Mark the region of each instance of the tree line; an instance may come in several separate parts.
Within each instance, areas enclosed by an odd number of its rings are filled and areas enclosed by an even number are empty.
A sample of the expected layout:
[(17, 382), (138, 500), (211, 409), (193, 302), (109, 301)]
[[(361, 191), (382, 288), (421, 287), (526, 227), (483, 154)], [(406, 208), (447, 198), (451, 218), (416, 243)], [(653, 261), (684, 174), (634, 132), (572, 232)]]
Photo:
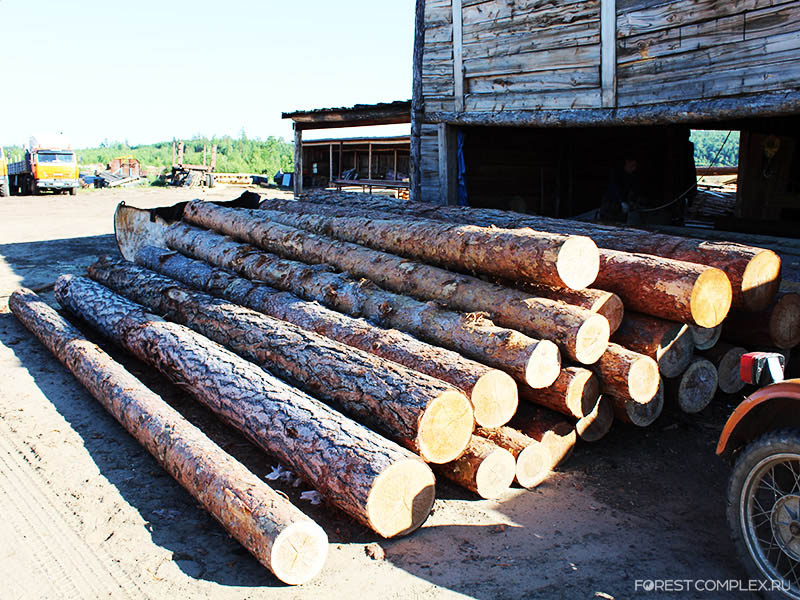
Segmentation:
[(715, 157), (719, 154), (714, 166), (738, 166), (739, 140), (739, 131), (732, 131), (728, 137), (728, 130), (693, 130), (690, 138), (694, 145), (695, 165), (700, 166), (710, 166)]

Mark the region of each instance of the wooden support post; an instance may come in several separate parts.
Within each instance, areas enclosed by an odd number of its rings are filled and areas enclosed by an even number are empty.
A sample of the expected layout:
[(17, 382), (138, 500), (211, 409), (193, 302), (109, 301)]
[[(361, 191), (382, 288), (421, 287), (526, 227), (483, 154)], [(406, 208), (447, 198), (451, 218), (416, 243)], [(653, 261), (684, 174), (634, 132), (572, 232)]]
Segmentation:
[(328, 176), (329, 187), (334, 178), (334, 157), (333, 142), (329, 146), (329, 178)]
[(339, 146), (338, 169), (338, 179), (342, 179), (343, 165), (343, 142), (339, 142)]
[(454, 128), (444, 123), (438, 123), (439, 174), (441, 195), (440, 200), (440, 204), (453, 206), (457, 204), (457, 181), (456, 138)]
[(616, 97), (617, 93), (616, 72), (616, 0), (601, 0), (601, 69), (602, 107), (616, 107)]
[(372, 143), (368, 143), (368, 179), (372, 180), (372, 171), (373, 163), (372, 156), (373, 158), (372, 151)]
[(463, 25), (462, 0), (452, 0), (453, 45), (454, 73), (454, 92), (455, 110), (458, 114), (465, 111), (464, 86), (463, 45)]
[(415, 13), (415, 31), (413, 53), (411, 127), (410, 152), (410, 184), (409, 195), (411, 201), (420, 201), (421, 197), (421, 138), (422, 118), (424, 110), (422, 88), (422, 70), (425, 30), (425, 0), (416, 0)]
[(400, 178), (398, 176), (398, 152), (396, 148), (394, 151), (393, 174), (394, 172), (393, 179), (399, 182)]
[(295, 197), (299, 197), (303, 191), (303, 161), (302, 138), (302, 130), (295, 122), (294, 129), (294, 165), (295, 169), (294, 178), (294, 193)]

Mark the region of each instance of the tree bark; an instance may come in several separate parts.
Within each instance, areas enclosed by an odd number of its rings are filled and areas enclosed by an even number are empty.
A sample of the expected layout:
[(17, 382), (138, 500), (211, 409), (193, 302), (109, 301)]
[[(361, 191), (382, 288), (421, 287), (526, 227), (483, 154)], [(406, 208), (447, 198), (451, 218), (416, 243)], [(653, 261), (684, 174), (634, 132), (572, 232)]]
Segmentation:
[(665, 389), (667, 397), (678, 405), (682, 411), (691, 414), (698, 413), (707, 407), (713, 399), (718, 388), (718, 376), (715, 366), (710, 361), (700, 358), (695, 358), (683, 374), (679, 378), (665, 380)]
[(67, 368), (117, 421), (238, 541), (263, 565), (272, 571), (278, 579), (289, 584), (301, 584), (311, 579), (321, 570), (327, 554), (328, 540), (324, 531), (281, 494), (272, 489), (218, 446), (95, 344), (91, 342), (30, 290), (20, 289), (12, 294), (8, 304), (15, 315)]
[(614, 419), (614, 405), (608, 397), (602, 396), (598, 400), (594, 410), (589, 414), (576, 422), (575, 427), (576, 432), (583, 441), (591, 443), (598, 441), (604, 437), (609, 432), (613, 425)]
[(222, 420), (241, 431), (264, 450), (276, 456), (312, 485), (331, 503), (383, 536), (388, 537), (409, 533), (419, 527), (428, 516), (434, 501), (434, 477), (428, 466), (412, 453), (349, 419), (313, 398), (291, 387), (252, 364), (183, 326), (167, 322), (90, 280), (66, 275), (57, 280), (55, 291), (59, 303), (141, 360), (154, 367), (219, 415)]
[(565, 461), (573, 452), (577, 437), (574, 424), (558, 414), (548, 409), (529, 405), (524, 405), (517, 413), (511, 423), (512, 427), (547, 447), (553, 460), (552, 467), (556, 467)]
[(288, 323), (181, 286), (178, 282), (128, 262), (105, 258), (89, 267), (92, 279), (166, 317), (189, 327), (306, 391), (341, 408), (344, 413), (373, 428), (381, 431), (430, 462), (443, 463), (455, 460), (467, 446), (474, 427), (473, 413), (469, 401), (459, 390), (439, 380)]
[(754, 314), (735, 310), (724, 323), (722, 336), (725, 340), (751, 347), (760, 345), (775, 347), (784, 350), (789, 350), (800, 344), (800, 293), (782, 293), (764, 310)]
[(412, 215), (454, 223), (465, 223), (488, 227), (492, 225), (505, 228), (530, 227), (537, 230), (555, 233), (585, 235), (591, 237), (601, 249), (645, 254), (716, 267), (727, 274), (733, 287), (733, 306), (742, 310), (756, 311), (765, 309), (774, 298), (780, 285), (781, 258), (771, 250), (734, 243), (706, 241), (628, 228), (597, 225), (575, 221), (533, 216), (499, 210), (447, 207), (418, 203), (399, 203), (389, 198), (351, 194), (315, 194), (314, 201)]
[(365, 351), (449, 383), (462, 390), (469, 396), (472, 403), (477, 424), (486, 427), (497, 427), (506, 424), (517, 410), (518, 394), (516, 382), (505, 372), (487, 367), (446, 349), (428, 344), (400, 331), (379, 328), (362, 319), (355, 319), (321, 306), (315, 302), (307, 302), (290, 293), (244, 279), (224, 270), (170, 251), (146, 245), (137, 252), (135, 259), (138, 264), (212, 294)]
[(522, 398), (532, 403), (540, 405), (570, 417), (581, 419), (591, 414), (596, 408), (600, 395), (600, 387), (599, 380), (592, 371), (578, 367), (567, 367), (562, 370), (557, 380), (550, 387), (537, 390), (522, 390)]
[(665, 394), (663, 380), (659, 384), (657, 392), (650, 401), (643, 403), (636, 402), (630, 399), (624, 400), (612, 397), (608, 397), (613, 407), (616, 418), (621, 421), (640, 427), (647, 427), (653, 424), (662, 413), (664, 405)]
[(745, 386), (740, 374), (740, 363), (742, 355), (748, 351), (745, 348), (724, 343), (718, 343), (717, 345), (701, 353), (702, 357), (712, 362), (717, 370), (718, 376), (718, 387), (723, 393), (730, 394), (734, 394), (740, 392)]
[(484, 438), (473, 436), (464, 454), (457, 460), (447, 464), (434, 467), (437, 473), (484, 498), (489, 499), (497, 498), (510, 487), (514, 480), (516, 472), (516, 461), (513, 454)]
[(431, 266), (413, 262), (394, 255), (304, 231), (275, 222), (251, 218), (263, 212), (219, 209), (203, 202), (194, 202), (185, 210), (184, 217), (189, 222), (221, 232), (291, 259), (317, 264), (326, 263), (357, 277), (362, 277), (396, 293), (437, 301), (452, 309), (466, 312), (483, 311), (501, 325), (541, 339), (552, 340), (573, 359), (583, 363), (595, 362), (605, 349), (609, 332), (607, 318), (557, 301), (534, 297), (525, 293), (489, 283), (467, 275), (461, 275)]
[(554, 459), (549, 448), (545, 445), (514, 429), (507, 426), (493, 429), (479, 428), (475, 430), (475, 435), (486, 439), (510, 452), (516, 459), (515, 476), (517, 483), (527, 489), (531, 489), (542, 483), (550, 474), (554, 465)]
[(181, 224), (175, 224), (166, 231), (165, 238), (171, 248), (220, 267), (229, 267), (251, 280), (263, 281), (280, 289), (285, 289), (307, 300), (317, 301), (331, 308), (353, 316), (362, 316), (380, 325), (405, 331), (432, 343), (458, 352), (482, 363), (505, 371), (520, 381), (534, 387), (545, 387), (555, 381), (560, 369), (560, 356), (553, 342), (535, 340), (516, 331), (498, 327), (480, 314), (461, 314), (441, 309), (433, 303), (423, 303), (408, 297), (387, 292), (366, 281), (357, 281), (343, 273), (333, 273), (329, 267), (322, 265), (312, 266), (283, 259), (208, 231), (203, 231)]
[(722, 324), (712, 328), (706, 328), (690, 325), (690, 330), (694, 345), (697, 350), (707, 350), (715, 346), (721, 337), (722, 331)]
[(684, 372), (693, 358), (694, 348), (694, 340), (687, 325), (672, 322), (657, 318), (629, 312), (623, 320), (622, 325), (612, 339), (616, 343), (628, 349), (645, 355), (657, 361), (660, 374), (664, 377), (675, 377)]
[(644, 404), (650, 402), (658, 391), (659, 381), (658, 364), (651, 358), (627, 349), (615, 343), (610, 343), (608, 349), (598, 363), (591, 368), (600, 380), (600, 386), (603, 393), (623, 402), (629, 400)]
[(358, 209), (340, 207), (326, 211), (335, 215), (323, 214), (327, 209), (318, 205), (307, 206), (301, 202), (288, 203), (279, 200), (271, 203), (273, 207), (283, 206), (293, 209), (315, 209), (305, 213), (272, 210), (263, 206), (261, 211), (252, 211), (251, 218), (261, 218), (399, 255), (423, 261), (459, 271), (478, 272), (509, 279), (542, 283), (558, 287), (582, 289), (591, 285), (597, 275), (599, 264), (597, 249), (591, 239), (581, 236), (545, 233), (531, 230), (509, 230), (461, 224), (446, 224), (434, 220), (414, 218), (406, 219), (394, 214), (387, 218), (361, 216)]

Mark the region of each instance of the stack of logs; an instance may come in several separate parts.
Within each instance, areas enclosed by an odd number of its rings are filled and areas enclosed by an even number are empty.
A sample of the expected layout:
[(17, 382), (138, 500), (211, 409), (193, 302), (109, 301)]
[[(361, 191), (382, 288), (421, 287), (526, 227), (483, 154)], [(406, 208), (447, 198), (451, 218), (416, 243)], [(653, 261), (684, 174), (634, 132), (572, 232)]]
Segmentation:
[[(768, 250), (487, 210), (414, 204), (387, 197), (327, 192), (302, 201), (265, 200), (257, 210), (231, 208), (195, 200), (163, 233), (165, 249), (138, 243), (132, 262), (104, 257), (89, 268), (89, 278), (62, 276), (56, 286), (56, 298), (67, 311), (176, 382), (223, 419), (289, 467), (332, 504), (384, 537), (406, 534), (421, 526), (433, 506), (435, 475), (446, 478), (486, 498), (497, 497), (515, 481), (527, 489), (539, 485), (571, 452), (578, 437), (590, 443), (603, 437), (616, 420), (639, 426), (652, 425), (666, 404), (693, 414), (706, 408), (717, 391), (739, 392), (738, 357), (747, 349), (762, 345), (787, 348), (800, 343), (800, 296), (780, 291), (780, 258)], [(324, 559), (324, 532), (287, 501), (237, 466), (226, 479), (214, 473), (236, 462), (217, 448), (198, 453), (193, 447), (214, 445), (169, 414), (160, 429), (141, 426), (161, 402), (126, 373), (116, 387), (105, 389), (122, 368), (87, 341), (27, 291), (13, 296), (10, 307), (82, 380), (95, 396), (264, 564), (286, 583), (301, 583), (318, 572)], [(192, 468), (210, 474), (203, 486), (186, 475)], [(222, 487), (215, 497), (208, 485)]]

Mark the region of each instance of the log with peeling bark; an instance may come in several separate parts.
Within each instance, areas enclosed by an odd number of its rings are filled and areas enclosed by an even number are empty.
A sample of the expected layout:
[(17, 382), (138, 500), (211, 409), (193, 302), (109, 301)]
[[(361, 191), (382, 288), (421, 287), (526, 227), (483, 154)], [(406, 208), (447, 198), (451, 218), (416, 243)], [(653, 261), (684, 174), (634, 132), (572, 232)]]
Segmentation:
[(120, 294), (227, 347), (243, 357), (316, 396), (334, 404), (356, 420), (382, 432), (434, 464), (454, 461), (467, 447), (474, 426), (472, 406), (462, 392), (444, 382), (286, 322), (188, 288), (176, 281), (129, 262), (105, 257), (90, 266), (89, 273), (93, 279)]
[[(628, 228), (597, 225), (582, 222), (527, 215), (499, 210), (441, 206), (406, 202), (400, 203), (387, 197), (336, 194), (315, 196), (314, 201), (392, 212), (408, 216), (412, 215), (454, 223), (466, 223), (488, 227), (493, 225), (506, 228), (527, 227), (542, 231), (590, 236), (601, 250), (601, 257), (604, 249), (645, 254), (716, 267), (728, 275), (733, 286), (733, 305), (738, 309), (756, 311), (765, 309), (774, 298), (780, 286), (781, 260), (775, 252), (761, 248), (729, 242), (706, 241)], [(261, 206), (269, 206), (272, 201), (264, 201)]]
[(517, 430), (507, 426), (492, 429), (484, 428), (476, 428), (475, 435), (486, 439), (510, 452), (516, 458), (515, 478), (519, 485), (527, 489), (531, 489), (541, 484), (549, 476), (556, 461), (548, 447)]
[(612, 342), (597, 364), (591, 366), (591, 370), (597, 375), (600, 382), (601, 392), (614, 398), (615, 404), (629, 400), (641, 403), (647, 403), (651, 401), (658, 390), (660, 376), (657, 362), (649, 357), (627, 349)]
[(649, 401), (645, 403), (641, 403), (630, 400), (621, 400), (611, 397), (608, 398), (612, 405), (617, 420), (640, 427), (647, 427), (651, 425), (656, 421), (663, 411), (665, 398), (665, 392), (664, 385), (662, 380), (659, 385), (656, 395)]
[(165, 231), (165, 238), (170, 248), (220, 267), (227, 267), (252, 280), (262, 281), (281, 289), (290, 291), (304, 299), (317, 301), (328, 307), (353, 316), (362, 316), (380, 325), (405, 331), (434, 344), (453, 350), (489, 366), (506, 371), (519, 381), (536, 388), (545, 387), (555, 381), (560, 371), (560, 353), (552, 342), (534, 339), (513, 330), (498, 327), (480, 314), (462, 314), (444, 310), (432, 303), (426, 303), (386, 291), (368, 282), (355, 280), (346, 274), (334, 273), (324, 265), (310, 266), (296, 261), (286, 260), (214, 233), (177, 223)]
[(746, 345), (750, 347), (759, 346), (769, 346), (787, 350), (794, 348), (800, 343), (800, 293), (780, 293), (769, 307), (757, 313), (749, 313), (735, 310), (724, 323), (722, 337), (727, 341)]
[(701, 352), (702, 357), (712, 362), (717, 369), (718, 379), (718, 387), (724, 393), (729, 394), (733, 394), (737, 393), (743, 389), (745, 385), (741, 378), (740, 366), (741, 358), (747, 351), (745, 348), (721, 342), (717, 344), (712, 348)]
[(516, 472), (516, 463), (514, 455), (485, 438), (473, 436), (464, 454), (455, 461), (444, 465), (436, 465), (435, 472), (486, 499), (497, 498), (510, 487), (514, 480)]
[(690, 325), (690, 329), (695, 348), (698, 350), (707, 350), (715, 346), (721, 337), (722, 331), (722, 324), (712, 328), (706, 328)]
[[(383, 288), (400, 294), (437, 301), (452, 309), (467, 312), (481, 311), (486, 313), (500, 325), (518, 330), (525, 334), (555, 342), (574, 360), (588, 364), (596, 361), (605, 349), (609, 332), (608, 320), (601, 315), (557, 301), (534, 297), (526, 293), (486, 282), (475, 277), (454, 273), (434, 266), (413, 262), (398, 256), (316, 234), (275, 222), (251, 217), (263, 212), (220, 208), (197, 200), (186, 207), (184, 219), (197, 225), (218, 231), (288, 258), (314, 264), (329, 264), (356, 277), (367, 278)], [(175, 229), (164, 234), (174, 239)]]
[(576, 422), (575, 427), (576, 432), (583, 441), (590, 443), (598, 441), (607, 435), (613, 426), (614, 418), (614, 406), (610, 399), (602, 395), (598, 400), (593, 411)]
[(685, 371), (693, 357), (695, 345), (690, 329), (687, 325), (664, 320), (653, 317), (629, 312), (625, 317), (620, 328), (613, 337), (612, 341), (628, 349), (645, 355), (657, 361), (661, 377), (676, 377)]
[(416, 455), (340, 414), (321, 402), (293, 388), (256, 366), (182, 325), (167, 322), (91, 280), (65, 275), (56, 280), (55, 294), (60, 304), (142, 361), (154, 367), (220, 416), (222, 420), (241, 431), (257, 445), (275, 456), (312, 485), (332, 504), (384, 537), (410, 533), (423, 523), (433, 506), (435, 478), (429, 467)]
[(556, 467), (565, 461), (573, 452), (577, 437), (575, 425), (559, 414), (546, 408), (524, 405), (520, 409), (511, 422), (510, 426), (547, 447), (553, 460), (552, 467)]
[(540, 405), (568, 416), (580, 419), (590, 414), (595, 410), (600, 394), (600, 386), (599, 381), (595, 374), (590, 370), (578, 367), (568, 367), (561, 370), (559, 377), (551, 386), (539, 390), (525, 389), (521, 390), (521, 397), (529, 402)]
[(463, 357), (458, 353), (428, 344), (400, 331), (384, 329), (326, 308), (315, 302), (304, 301), (289, 292), (282, 292), (264, 284), (249, 281), (230, 272), (184, 256), (176, 252), (145, 245), (136, 252), (135, 261), (140, 265), (222, 298), (250, 308), (392, 361), (447, 382), (462, 390), (468, 395), (473, 406), (476, 424), (486, 427), (497, 427), (506, 424), (517, 410), (518, 392), (516, 383), (508, 374)]
[[(359, 215), (345, 207), (339, 208), (339, 216), (324, 214), (319, 205), (314, 212), (293, 212), (269, 209), (263, 206), (260, 211), (248, 211), (252, 218), (264, 219), (407, 257), (459, 271), (484, 273), (488, 275), (576, 289), (582, 289), (591, 285), (597, 275), (599, 264), (597, 247), (590, 237), (545, 233), (526, 229), (502, 229), (460, 224), (447, 224), (435, 220), (409, 219), (393, 214), (386, 218)], [(302, 208), (305, 203), (278, 201), (285, 207)]]
[(227, 453), (101, 349), (29, 290), (19, 289), (10, 296), (9, 305), (14, 314), (67, 368), (117, 421), (238, 541), (263, 565), (272, 571), (278, 579), (289, 584), (302, 584), (313, 578), (321, 569), (327, 556), (328, 540), (324, 531), (290, 502), (284, 495), (275, 491)]
[(718, 389), (718, 373), (713, 363), (703, 358), (695, 358), (683, 374), (677, 378), (665, 380), (665, 393), (668, 398), (677, 404), (682, 411), (691, 414), (698, 413), (707, 407), (713, 399)]

